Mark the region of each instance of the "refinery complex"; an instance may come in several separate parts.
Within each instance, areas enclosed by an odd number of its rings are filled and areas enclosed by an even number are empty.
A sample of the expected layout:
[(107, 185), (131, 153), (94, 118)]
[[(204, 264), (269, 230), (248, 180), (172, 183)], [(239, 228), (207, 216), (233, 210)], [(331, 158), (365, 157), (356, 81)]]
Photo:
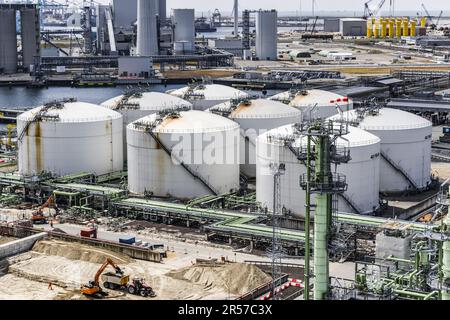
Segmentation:
[(284, 10), (274, 0), (270, 8), (261, 8), (252, 1), (211, 1), (211, 7), (201, 8), (192, 0), (177, 8), (172, 0), (38, 1), (0, 1), (0, 300), (226, 300), (230, 301), (317, 300), (450, 300), (450, 11), (425, 3), (408, 9), (402, 1), (354, 0), (350, 11), (333, 11), (317, 1), (302, 1)]

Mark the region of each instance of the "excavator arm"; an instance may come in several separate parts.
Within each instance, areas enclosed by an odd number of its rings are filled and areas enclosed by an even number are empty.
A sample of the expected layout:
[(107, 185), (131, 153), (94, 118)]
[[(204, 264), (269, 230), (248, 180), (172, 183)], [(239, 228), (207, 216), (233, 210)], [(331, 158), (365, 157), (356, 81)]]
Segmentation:
[(112, 266), (117, 274), (123, 274), (123, 272), (120, 267), (115, 264), (110, 258), (107, 258), (106, 260), (101, 266), (98, 270), (95, 275), (94, 281), (90, 282), (88, 286), (82, 286), (81, 291), (84, 294), (90, 296), (96, 297), (100, 297), (106, 294), (104, 294), (99, 281), (102, 274), (108, 266)]

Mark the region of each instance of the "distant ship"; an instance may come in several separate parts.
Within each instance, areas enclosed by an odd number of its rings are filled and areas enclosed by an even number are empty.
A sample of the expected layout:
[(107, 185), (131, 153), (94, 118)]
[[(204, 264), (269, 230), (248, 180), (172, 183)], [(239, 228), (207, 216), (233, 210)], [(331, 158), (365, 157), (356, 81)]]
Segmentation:
[(216, 32), (217, 30), (217, 28), (213, 26), (211, 22), (207, 22), (207, 18), (203, 17), (195, 20), (195, 31), (199, 33)]

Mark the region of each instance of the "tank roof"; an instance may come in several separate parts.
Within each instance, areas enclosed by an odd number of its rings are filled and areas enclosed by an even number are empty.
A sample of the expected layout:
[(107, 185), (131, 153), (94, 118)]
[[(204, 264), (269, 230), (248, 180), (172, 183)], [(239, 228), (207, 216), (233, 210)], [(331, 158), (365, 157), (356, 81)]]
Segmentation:
[[(432, 127), (432, 123), (424, 118), (408, 112), (400, 110), (388, 108), (381, 108), (378, 114), (372, 115), (366, 115), (359, 125), (359, 128), (370, 131), (375, 130), (394, 130), (417, 129), (421, 128)], [(357, 114), (355, 110), (343, 112), (343, 119), (356, 120)], [(331, 119), (335, 119), (341, 116), (339, 115), (331, 117)]]
[[(289, 105), (293, 107), (312, 106), (316, 104), (320, 106), (331, 106), (335, 104), (329, 101), (340, 99), (344, 99), (345, 97), (341, 95), (329, 91), (319, 90), (314, 89), (312, 90), (307, 90), (297, 93), (292, 100), (291, 93), (288, 91), (284, 92), (271, 97), (270, 100), (287, 101), (291, 100)], [(347, 103), (341, 102), (342, 105)]]
[[(356, 127), (349, 126), (349, 132), (341, 138), (337, 139), (337, 146), (356, 147), (360, 147), (364, 146), (373, 145), (381, 142), (380, 138), (366, 131)], [(292, 137), (295, 131), (294, 129), (294, 125), (290, 124), (290, 125), (283, 126), (269, 131), (261, 135), (258, 139), (266, 139), (271, 136), (274, 137)], [(300, 145), (300, 143), (306, 143), (306, 136), (295, 135), (295, 145)], [(276, 139), (267, 143), (271, 144), (280, 144), (285, 145), (281, 141), (278, 143)]]
[[(44, 121), (54, 121), (62, 123), (96, 122), (97, 121), (112, 120), (122, 118), (121, 114), (117, 112), (98, 105), (82, 102), (67, 102), (62, 104), (62, 108), (52, 107), (47, 110), (44, 115), (47, 119)], [(45, 106), (40, 106), (24, 113), (18, 116), (16, 120), (25, 121), (32, 121)]]
[[(169, 94), (157, 92), (145, 92), (138, 96), (133, 96), (128, 99), (128, 104), (139, 104), (139, 110), (162, 110), (166, 108), (185, 107), (192, 108), (192, 104), (178, 97)], [(118, 103), (123, 99), (124, 95), (122, 95), (109, 99), (100, 105), (111, 109), (115, 109)]]
[[(266, 118), (293, 118), (293, 123), (295, 118), (300, 119), (301, 113), (298, 109), (288, 106), (280, 102), (263, 99), (256, 99), (254, 100), (248, 100), (248, 104), (244, 101), (240, 103), (230, 115), (229, 118), (233, 119)], [(216, 109), (218, 110), (223, 109), (225, 110), (231, 107), (231, 102), (227, 101), (209, 109), (211, 112), (211, 109)]]
[[(233, 130), (239, 128), (239, 125), (235, 122), (226, 118), (208, 112), (193, 110), (188, 111), (180, 111), (178, 117), (165, 116), (162, 121), (158, 121), (156, 126), (153, 130), (153, 132), (162, 133), (203, 133), (225, 131)], [(127, 127), (136, 130), (141, 130), (135, 126), (141, 124), (150, 125), (156, 122), (159, 116), (158, 114), (152, 114), (152, 115), (142, 118), (129, 125)]]
[[(205, 100), (224, 100), (236, 98), (245, 98), (249, 97), (249, 94), (235, 88), (223, 85), (215, 84), (200, 84), (191, 91), (191, 95), (202, 95)], [(181, 98), (187, 98), (186, 95), (188, 95), (191, 89), (189, 86), (175, 90), (171, 91), (170, 90), (170, 94)]]

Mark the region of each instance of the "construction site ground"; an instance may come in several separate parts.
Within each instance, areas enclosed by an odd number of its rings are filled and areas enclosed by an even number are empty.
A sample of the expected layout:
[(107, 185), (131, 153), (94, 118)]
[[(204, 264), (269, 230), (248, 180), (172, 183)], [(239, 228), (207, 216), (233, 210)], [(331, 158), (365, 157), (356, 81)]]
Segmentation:
[[(3, 272), (0, 278), (0, 299), (88, 299), (80, 294), (80, 286), (92, 280), (97, 270), (106, 258), (110, 258), (118, 264), (125, 273), (133, 277), (140, 277), (145, 278), (147, 283), (152, 286), (157, 295), (154, 299), (158, 300), (199, 299), (223, 299), (234, 298), (254, 288), (270, 281), (270, 277), (255, 266), (237, 263), (227, 263), (214, 266), (197, 266), (191, 256), (174, 253), (169, 253), (163, 263), (157, 263), (135, 260), (127, 256), (88, 246), (56, 240), (44, 240), (37, 243), (31, 251), (8, 259), (3, 265)], [(118, 300), (127, 299), (138, 300), (147, 298), (131, 295), (118, 291), (109, 291), (108, 299)]]
[[(31, 251), (11, 258), (3, 262), (3, 272), (0, 276), (0, 299), (87, 299), (80, 294), (80, 286), (93, 279), (94, 274), (106, 257), (112, 257), (128, 274), (145, 278), (149, 285), (153, 287), (158, 297), (146, 299), (174, 299), (232, 299), (268, 281), (268, 276), (255, 266), (244, 264), (245, 261), (254, 261), (269, 262), (270, 258), (263, 253), (248, 252), (243, 248), (238, 248), (223, 244), (216, 244), (206, 241), (206, 237), (194, 229), (172, 226), (147, 224), (122, 231), (115, 231), (105, 223), (99, 226), (98, 236), (100, 239), (117, 242), (120, 237), (133, 236), (148, 243), (162, 244), (169, 249), (167, 258), (161, 263), (134, 260), (129, 257), (83, 245), (54, 240), (41, 242)], [(354, 263), (331, 263), (330, 272), (332, 276), (348, 279), (354, 279)], [(223, 257), (234, 263), (218, 267), (194, 266), (196, 259), (219, 259)], [(77, 235), (85, 226), (65, 223), (61, 224), (55, 223), (54, 228), (71, 235)], [(31, 214), (29, 210), (1, 209), (0, 216), (15, 219)], [(145, 299), (120, 292), (112, 291), (107, 299)], [(285, 263), (303, 264), (302, 258), (289, 257), (281, 261)], [(49, 224), (37, 227), (45, 230), (52, 230)], [(53, 290), (47, 288), (51, 281)], [(233, 282), (234, 278), (239, 284)]]

